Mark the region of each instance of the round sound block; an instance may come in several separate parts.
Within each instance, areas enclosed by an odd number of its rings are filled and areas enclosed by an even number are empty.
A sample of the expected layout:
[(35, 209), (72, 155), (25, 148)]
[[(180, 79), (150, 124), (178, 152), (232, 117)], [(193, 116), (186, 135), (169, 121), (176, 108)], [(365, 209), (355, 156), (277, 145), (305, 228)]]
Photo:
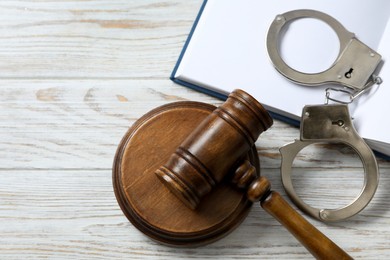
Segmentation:
[[(196, 102), (177, 102), (154, 109), (139, 119), (128, 131), (120, 143), (115, 157), (113, 169), (113, 182), (115, 194), (121, 209), (134, 226), (153, 239), (166, 244), (178, 246), (196, 246), (212, 242), (233, 230), (247, 215), (252, 204), (246, 198), (245, 192), (235, 187), (226, 180), (219, 185), (203, 199), (196, 210), (189, 209), (165, 187), (154, 172), (169, 159), (171, 155), (182, 142), (200, 123), (206, 117), (216, 108), (212, 105)], [(259, 163), (256, 148), (252, 148), (247, 157), (256, 168), (259, 174)]]

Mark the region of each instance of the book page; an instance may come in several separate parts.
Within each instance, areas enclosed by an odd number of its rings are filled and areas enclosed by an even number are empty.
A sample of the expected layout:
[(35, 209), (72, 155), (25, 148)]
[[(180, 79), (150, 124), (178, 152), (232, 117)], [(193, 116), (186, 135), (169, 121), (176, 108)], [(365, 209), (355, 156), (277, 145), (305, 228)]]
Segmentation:
[(390, 144), (390, 119), (388, 114), (390, 111), (390, 20), (388, 23), (382, 39), (378, 48), (378, 53), (381, 54), (384, 61), (383, 66), (379, 74), (383, 81), (381, 85), (373, 87), (367, 95), (365, 95), (360, 99), (355, 112), (355, 117), (354, 123), (359, 133), (367, 139), (378, 140), (381, 142)]
[[(276, 71), (270, 61), (266, 47), (266, 36), (270, 25), (277, 14), (297, 9), (313, 9), (327, 13), (339, 21), (347, 30), (356, 34), (357, 38), (372, 48), (377, 49), (389, 16), (390, 1), (382, 0), (373, 1), (365, 0), (358, 1), (354, 0), (332, 1), (286, 0), (261, 1), (257, 0), (209, 0), (206, 6), (176, 73), (175, 77), (188, 82), (220, 92), (228, 93), (237, 88), (241, 88), (251, 94), (272, 111), (297, 119), (300, 117), (303, 106), (309, 104), (323, 104), (325, 96), (324, 89), (329, 86), (320, 86), (312, 87), (298, 85), (290, 82)], [(333, 62), (339, 51), (338, 39), (332, 29), (322, 21), (307, 18), (297, 20), (292, 22), (283, 38), (285, 42), (280, 45), (283, 59), (295, 69), (299, 68), (309, 73), (320, 72)]]

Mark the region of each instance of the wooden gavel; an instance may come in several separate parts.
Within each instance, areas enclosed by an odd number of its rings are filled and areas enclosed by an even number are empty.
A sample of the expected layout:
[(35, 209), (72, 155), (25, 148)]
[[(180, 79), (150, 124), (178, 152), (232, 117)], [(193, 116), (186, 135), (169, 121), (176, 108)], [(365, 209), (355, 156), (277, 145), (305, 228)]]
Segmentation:
[(238, 184), (239, 188), (245, 188), (248, 199), (253, 202), (260, 201), (261, 207), (275, 218), (295, 236), (308, 250), (314, 256), (319, 259), (352, 259), (349, 255), (300, 215), (276, 192), (271, 190), (271, 185), (265, 177), (258, 177), (255, 168), (246, 160), (244, 155), (251, 149), (261, 133), (268, 129), (273, 123), (272, 118), (259, 102), (242, 90), (235, 90), (229, 96), (225, 103), (212, 112), (183, 142), (171, 156), (167, 163), (155, 172), (162, 182), (183, 202), (192, 209), (196, 209), (202, 198), (221, 182), (228, 175), (232, 175), (232, 181)]

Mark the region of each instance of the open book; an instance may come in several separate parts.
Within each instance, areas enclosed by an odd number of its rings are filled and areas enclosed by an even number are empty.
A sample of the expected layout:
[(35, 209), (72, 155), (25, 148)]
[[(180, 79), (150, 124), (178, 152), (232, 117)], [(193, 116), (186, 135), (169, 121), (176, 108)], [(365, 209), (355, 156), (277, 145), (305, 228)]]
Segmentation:
[[(383, 65), (379, 73), (384, 83), (373, 88), (349, 106), (355, 127), (359, 133), (373, 149), (386, 155), (390, 155), (390, 81), (390, 42), (390, 0), (345, 0), (341, 1), (283, 0), (264, 1), (254, 0), (209, 0), (204, 2), (200, 12), (171, 77), (177, 83), (223, 98), (234, 89), (239, 88), (248, 92), (258, 100), (277, 118), (298, 124), (304, 105), (323, 104), (325, 99), (325, 89), (330, 86), (303, 86), (291, 82), (278, 73), (270, 61), (266, 47), (267, 32), (276, 15), (298, 9), (311, 9), (323, 12), (338, 20), (347, 30), (355, 34), (358, 39), (382, 55)], [(339, 53), (339, 40), (333, 29), (319, 19), (305, 18), (291, 22), (280, 44), (281, 56), (289, 66), (301, 72), (312, 73), (324, 71), (332, 65)]]

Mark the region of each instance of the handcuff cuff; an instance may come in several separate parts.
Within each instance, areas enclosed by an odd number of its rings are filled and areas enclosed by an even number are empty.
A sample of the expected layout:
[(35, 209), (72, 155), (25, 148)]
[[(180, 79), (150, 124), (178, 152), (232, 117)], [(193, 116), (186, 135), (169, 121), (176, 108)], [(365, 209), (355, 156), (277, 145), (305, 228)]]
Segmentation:
[[(282, 157), (281, 168), (282, 182), (288, 196), (302, 211), (319, 220), (326, 222), (343, 220), (356, 214), (365, 208), (374, 196), (379, 182), (379, 171), (375, 156), (370, 148), (355, 130), (349, 113), (348, 104), (358, 97), (375, 84), (380, 84), (383, 80), (374, 74), (381, 60), (382, 56), (357, 39), (354, 34), (348, 31), (334, 18), (324, 13), (313, 10), (295, 10), (276, 16), (269, 29), (267, 37), (267, 48), (269, 56), (275, 68), (285, 77), (295, 83), (303, 85), (312, 86), (327, 84), (338, 84), (344, 87), (340, 89), (332, 87), (326, 88), (326, 100), (324, 105), (308, 105), (303, 108), (300, 130), (300, 139), (279, 149)], [(342, 143), (352, 148), (358, 155), (363, 164), (364, 172), (364, 185), (359, 195), (349, 205), (336, 209), (322, 209), (311, 207), (300, 198), (295, 191), (291, 179), (292, 165), (295, 158), (300, 151), (307, 146), (320, 142), (337, 143)], [(282, 28), (292, 21), (301, 18), (315, 18), (321, 20), (330, 26), (336, 33), (340, 42), (340, 51), (334, 63), (326, 71), (310, 74), (300, 72), (293, 69), (284, 62), (279, 53), (278, 45)], [(349, 96), (349, 101), (344, 101), (331, 96), (332, 91), (341, 91)], [(330, 100), (339, 104), (327, 104)]]

